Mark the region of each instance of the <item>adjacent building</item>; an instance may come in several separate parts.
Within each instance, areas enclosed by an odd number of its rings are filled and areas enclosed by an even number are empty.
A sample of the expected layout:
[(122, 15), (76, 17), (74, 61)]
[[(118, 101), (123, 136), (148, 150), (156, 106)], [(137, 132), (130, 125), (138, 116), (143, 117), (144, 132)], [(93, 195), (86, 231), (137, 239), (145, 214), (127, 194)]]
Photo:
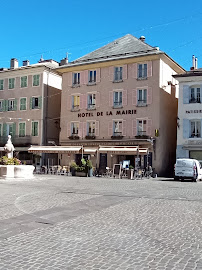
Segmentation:
[(197, 67), (197, 58), (193, 57), (193, 63), (190, 71), (180, 74), (174, 76), (179, 82), (179, 94), (178, 117), (177, 140), (177, 149), (176, 154), (177, 158), (194, 158), (198, 160), (202, 163), (202, 105), (201, 107), (202, 99), (202, 69)]
[[(45, 60), (41, 59), (37, 64), (30, 65), (29, 61), (23, 61), (23, 65), (19, 68), (17, 59), (11, 59), (10, 65), (10, 69), (1, 68), (0, 71), (0, 147), (4, 146), (7, 140), (8, 135), (10, 134), (17, 153), (18, 158), (27, 164), (40, 164), (47, 163), (45, 155), (28, 153), (28, 148), (32, 145), (48, 145), (49, 140), (55, 144), (59, 144), (60, 118), (61, 94), (61, 89), (62, 77), (55, 72), (55, 68), (60, 65), (54, 60)], [(52, 154), (51, 159), (56, 158)]]
[(143, 36), (138, 39), (131, 35), (126, 35), (74, 61), (59, 67), (57, 70), (62, 76), (61, 123), (60, 146), (80, 146), (79, 151), (58, 155), (62, 165), (68, 165), (74, 159), (77, 163), (84, 156), (92, 160), (94, 166), (101, 168), (110, 167), (125, 160), (130, 160), (131, 165), (144, 167), (151, 165), (158, 175), (167, 175), (171, 170), (175, 161), (176, 143), (177, 108), (178, 104), (177, 97), (177, 82), (172, 75), (185, 72), (175, 61), (157, 47), (153, 47), (147, 44)]

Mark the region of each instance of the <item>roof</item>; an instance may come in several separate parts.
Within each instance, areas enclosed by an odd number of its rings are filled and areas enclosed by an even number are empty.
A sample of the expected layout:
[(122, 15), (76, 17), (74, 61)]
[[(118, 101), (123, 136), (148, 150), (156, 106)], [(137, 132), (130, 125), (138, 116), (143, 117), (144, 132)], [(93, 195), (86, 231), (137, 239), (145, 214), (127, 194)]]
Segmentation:
[(96, 50), (77, 59), (67, 64), (68, 65), (61, 66), (57, 69), (61, 69), (64, 67), (89, 63), (102, 61), (119, 59), (137, 56), (156, 54), (159, 54), (164, 52), (160, 51), (158, 47), (153, 47), (144, 42), (130, 34), (128, 34)]
[(197, 69), (184, 72), (186, 73), (173, 75), (174, 78), (187, 77), (198, 76), (202, 76), (202, 68), (199, 68)]

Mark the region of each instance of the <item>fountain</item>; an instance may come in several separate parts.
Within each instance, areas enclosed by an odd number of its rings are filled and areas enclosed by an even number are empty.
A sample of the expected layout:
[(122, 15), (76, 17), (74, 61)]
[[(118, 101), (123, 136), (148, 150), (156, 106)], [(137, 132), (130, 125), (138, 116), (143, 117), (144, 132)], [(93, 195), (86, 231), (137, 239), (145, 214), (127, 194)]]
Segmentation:
[(13, 157), (13, 153), (15, 149), (12, 143), (10, 134), (9, 136), (8, 134), (8, 140), (4, 147), (4, 151), (6, 152), (6, 156), (2, 157), (3, 163), (4, 164), (0, 165), (0, 177), (5, 178), (24, 178), (29, 179), (34, 177), (33, 174), (33, 172), (35, 168), (33, 165), (20, 165), (20, 161), (18, 159), (14, 158)]

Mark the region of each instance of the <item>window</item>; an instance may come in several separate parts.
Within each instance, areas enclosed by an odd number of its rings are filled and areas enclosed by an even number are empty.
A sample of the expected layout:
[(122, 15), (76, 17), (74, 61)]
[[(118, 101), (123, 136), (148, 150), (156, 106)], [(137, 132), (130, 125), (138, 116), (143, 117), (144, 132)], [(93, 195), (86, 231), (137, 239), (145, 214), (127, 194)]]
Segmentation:
[(15, 136), (16, 127), (16, 123), (7, 123), (3, 124), (3, 136), (9, 136), (7, 135)]
[(138, 105), (141, 106), (145, 106), (147, 103), (147, 89), (139, 89), (138, 92)]
[(123, 124), (122, 121), (114, 121), (113, 124), (113, 136), (121, 136), (122, 134), (122, 128)]
[(121, 67), (115, 67), (114, 70), (114, 81), (122, 81), (122, 72), (123, 68)]
[(19, 123), (19, 137), (24, 137), (25, 135), (25, 123)]
[(31, 97), (30, 102), (30, 109), (40, 109), (41, 107), (41, 97)]
[(190, 121), (191, 131), (190, 137), (192, 138), (201, 137), (201, 122), (198, 120), (192, 120), (194, 121)]
[(26, 98), (21, 98), (20, 101), (20, 110), (26, 110)]
[(96, 70), (92, 71), (89, 71), (88, 76), (88, 82), (91, 83), (95, 83), (96, 81)]
[(39, 122), (36, 121), (32, 122), (32, 136), (38, 136), (38, 123)]
[(80, 83), (80, 73), (73, 73), (73, 85), (79, 85)]
[(4, 108), (4, 100), (0, 100), (0, 112), (3, 112)]
[(73, 96), (72, 97), (72, 110), (79, 110), (80, 98), (80, 96), (75, 96), (77, 95)]
[(188, 102), (193, 103), (200, 103), (200, 88), (198, 87), (194, 88), (191, 88), (190, 95), (190, 101)]
[(116, 107), (122, 107), (122, 91), (114, 91), (113, 94), (113, 106)]
[(15, 87), (15, 78), (9, 78), (9, 89), (14, 89)]
[(72, 122), (71, 125), (71, 135), (78, 135), (79, 127), (79, 122)]
[(27, 76), (23, 76), (22, 78), (21, 76), (21, 88), (26, 87), (27, 87)]
[(138, 78), (147, 78), (147, 64), (138, 64)]
[(90, 136), (95, 136), (95, 131), (96, 123), (92, 121), (88, 122), (87, 123), (87, 135)]
[(0, 81), (0, 90), (4, 90), (4, 80), (2, 78)]
[(14, 111), (15, 109), (15, 99), (9, 99), (8, 102), (8, 111)]
[(146, 120), (138, 120), (137, 133), (138, 136), (146, 135)]
[(2, 127), (3, 127), (2, 123), (0, 123), (0, 136), (4, 135), (3, 134), (2, 131)]
[(40, 76), (38, 73), (37, 75), (33, 75), (33, 86), (39, 86), (39, 81), (40, 83), (39, 78), (40, 80)]
[(88, 94), (88, 109), (90, 110), (91, 108), (91, 110), (95, 109), (96, 105), (96, 94)]

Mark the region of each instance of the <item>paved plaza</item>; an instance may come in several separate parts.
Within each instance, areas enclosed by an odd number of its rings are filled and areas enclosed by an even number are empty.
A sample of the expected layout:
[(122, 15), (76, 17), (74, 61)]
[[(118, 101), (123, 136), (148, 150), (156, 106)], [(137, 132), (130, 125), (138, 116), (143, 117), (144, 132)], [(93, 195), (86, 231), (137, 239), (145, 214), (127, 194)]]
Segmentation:
[(157, 178), (135, 180), (100, 178), (82, 178), (62, 176), (37, 175), (34, 180), (0, 180), (0, 269), (7, 270), (67, 269), (72, 270), (76, 269), (85, 270), (147, 270), (152, 269), (159, 270), (170, 269), (187, 270), (202, 269), (202, 183), (182, 182)]

